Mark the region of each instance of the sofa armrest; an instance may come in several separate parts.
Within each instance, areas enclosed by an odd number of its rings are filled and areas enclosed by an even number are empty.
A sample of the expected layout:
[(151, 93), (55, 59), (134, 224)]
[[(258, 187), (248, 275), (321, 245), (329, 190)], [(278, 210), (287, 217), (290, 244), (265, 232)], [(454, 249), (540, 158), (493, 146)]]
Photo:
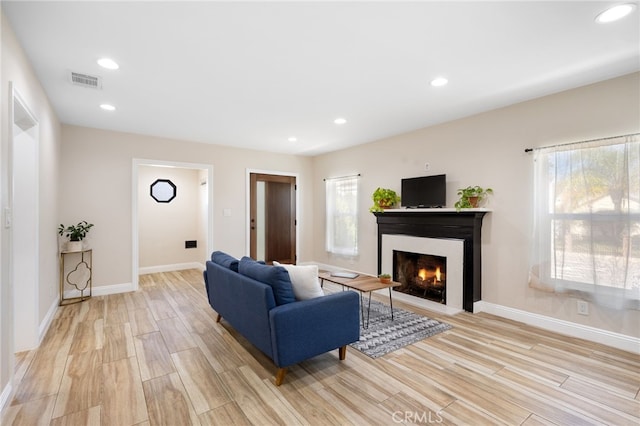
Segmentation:
[(271, 309), (269, 314), (270, 320), (273, 355), (274, 363), (279, 367), (286, 367), (318, 355), (341, 347), (359, 340), (359, 298), (356, 292), (344, 291), (317, 298), (281, 305)]

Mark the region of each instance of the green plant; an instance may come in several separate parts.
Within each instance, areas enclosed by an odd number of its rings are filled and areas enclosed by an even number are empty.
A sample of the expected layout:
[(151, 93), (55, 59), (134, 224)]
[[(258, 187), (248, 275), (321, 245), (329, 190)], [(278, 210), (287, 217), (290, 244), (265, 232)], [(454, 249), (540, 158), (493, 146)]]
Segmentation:
[(90, 224), (85, 221), (83, 221), (75, 225), (71, 225), (67, 227), (62, 224), (59, 225), (58, 231), (58, 235), (68, 237), (72, 241), (82, 241), (86, 236), (93, 224)]
[(387, 284), (391, 282), (391, 276), (392, 275), (384, 273), (386, 274), (380, 274), (378, 277), (379, 281), (384, 284)]
[(392, 207), (397, 204), (400, 200), (400, 198), (394, 190), (390, 189), (382, 188), (378, 187), (372, 194), (372, 198), (374, 205), (368, 210), (371, 212), (382, 212), (384, 208), (388, 208)]
[(479, 186), (468, 186), (467, 188), (459, 189), (457, 194), (460, 198), (454, 205), (457, 211), (459, 211), (464, 208), (473, 208), (478, 207), (479, 203), (484, 199), (490, 194), (493, 194), (493, 190), (490, 188), (483, 188)]

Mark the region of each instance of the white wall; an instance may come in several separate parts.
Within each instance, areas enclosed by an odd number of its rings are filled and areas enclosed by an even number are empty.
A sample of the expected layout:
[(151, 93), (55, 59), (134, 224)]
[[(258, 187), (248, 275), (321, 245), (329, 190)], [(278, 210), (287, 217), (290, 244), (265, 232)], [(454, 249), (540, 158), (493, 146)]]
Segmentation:
[[(57, 299), (58, 279), (57, 243), (58, 177), (58, 166), (61, 135), (59, 121), (27, 58), (18, 42), (7, 20), (1, 15), (1, 67), (0, 100), (1, 122), (0, 173), (0, 191), (1, 207), (9, 206), (9, 137), (12, 127), (9, 123), (9, 108), (11, 95), (8, 82), (12, 82), (39, 123), (39, 162), (38, 166), (39, 184), (38, 202), (41, 208), (39, 219), (40, 236), (38, 241), (40, 265), (38, 293), (39, 304), (37, 310), (41, 329), (46, 325), (47, 315)], [(13, 360), (11, 331), (13, 327), (11, 284), (9, 274), (9, 230), (0, 226), (0, 271), (0, 393), (6, 389), (12, 374), (11, 364)]]
[[(141, 165), (138, 170), (138, 215), (139, 237), (139, 266), (141, 274), (145, 269), (152, 270), (156, 269), (161, 270), (167, 267), (198, 263), (203, 265), (207, 256), (206, 251), (206, 227), (202, 227), (202, 204), (206, 202), (206, 198), (202, 199), (200, 181), (201, 171), (197, 169), (149, 166)], [(176, 197), (170, 203), (158, 203), (150, 195), (150, 185), (158, 179), (169, 179), (176, 187)], [(198, 248), (185, 249), (185, 240), (197, 240)]]
[[(592, 305), (589, 317), (576, 314), (576, 299), (532, 290), (527, 285), (532, 212), (532, 156), (523, 152), (527, 148), (632, 133), (640, 131), (640, 73), (627, 76), (526, 102), (482, 114), (392, 137), (372, 143), (316, 157), (314, 161), (315, 174), (314, 191), (316, 212), (323, 212), (325, 206), (322, 178), (361, 173), (360, 256), (353, 260), (328, 256), (324, 250), (324, 216), (318, 215), (314, 230), (314, 259), (320, 262), (369, 273), (377, 272), (377, 229), (375, 217), (367, 211), (372, 203), (370, 196), (377, 186), (392, 188), (399, 192), (401, 177), (447, 173), (447, 206), (453, 206), (458, 188), (474, 185), (493, 187), (495, 193), (488, 206), (494, 211), (485, 216), (483, 224), (482, 294), (483, 301), (636, 337), (640, 336), (640, 313), (636, 311), (617, 312)], [(427, 161), (432, 170), (424, 171)]]
[[(132, 159), (156, 160), (164, 162), (211, 164), (214, 170), (213, 187), (213, 204), (214, 218), (213, 239), (214, 249), (222, 250), (238, 257), (245, 255), (246, 229), (246, 169), (269, 170), (299, 174), (300, 207), (298, 225), (302, 236), (312, 233), (313, 216), (312, 201), (312, 158), (278, 154), (118, 132), (64, 125), (62, 129), (62, 147), (60, 187), (66, 189), (60, 193), (60, 217), (63, 222), (85, 219), (95, 224), (91, 231), (91, 244), (94, 252), (93, 288), (104, 286), (132, 283), (132, 255), (131, 251), (132, 237), (131, 211), (132, 207)], [(312, 241), (304, 237), (298, 247), (301, 261), (311, 261)], [(223, 216), (224, 209), (229, 209), (232, 216)]]

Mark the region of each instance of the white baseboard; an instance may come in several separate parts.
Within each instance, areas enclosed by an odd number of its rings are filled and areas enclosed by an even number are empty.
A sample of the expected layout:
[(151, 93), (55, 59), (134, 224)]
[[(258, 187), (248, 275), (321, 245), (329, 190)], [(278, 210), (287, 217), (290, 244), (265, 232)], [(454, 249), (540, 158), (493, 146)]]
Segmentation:
[(530, 325), (547, 330), (570, 336), (587, 340), (630, 352), (640, 354), (640, 339), (634, 337), (554, 318), (508, 307), (481, 301), (474, 304), (474, 312), (484, 312)]
[[(92, 289), (92, 296), (101, 296), (113, 294), (124, 293), (134, 291), (133, 284), (131, 283), (125, 283), (121, 284), (116, 284), (104, 286), (94, 287)], [(65, 298), (81, 297), (80, 291), (73, 289), (75, 290), (64, 291)], [(87, 295), (86, 291), (84, 295)]]
[(92, 295), (96, 296), (100, 296), (113, 294), (124, 293), (134, 291), (133, 283), (123, 283), (121, 284), (116, 284), (105, 286), (94, 287), (92, 290)]
[[(134, 291), (133, 283), (123, 283), (121, 284), (117, 284), (95, 287), (92, 288), (92, 296), (101, 296), (113, 294), (124, 293)], [(204, 270), (204, 266), (196, 262), (195, 263), (181, 264), (179, 265), (189, 265), (184, 267), (180, 267), (176, 269), (168, 269), (162, 272), (174, 271), (172, 270), (196, 269), (200, 269)], [(65, 291), (65, 298), (78, 297), (80, 296), (80, 291), (74, 289), (74, 290)], [(171, 267), (176, 265), (167, 265)], [(152, 272), (143, 272), (147, 274)]]
[[(523, 323), (554, 332), (602, 344), (633, 353), (640, 354), (640, 339), (631, 336), (625, 335), (575, 323), (525, 311), (481, 301), (474, 303), (474, 312), (484, 312)], [(317, 264), (319, 269), (331, 271), (342, 270), (349, 270), (348, 268), (341, 268), (316, 262), (303, 262), (306, 264)], [(451, 314), (450, 312), (442, 312), (440, 313)], [(374, 275), (370, 273), (364, 273), (365, 274)], [(351, 270), (353, 272), (363, 273)]]
[(5, 387), (0, 394), (0, 418), (2, 418), (3, 412), (4, 409), (12, 394), (12, 378), (7, 385)]
[(49, 308), (45, 317), (39, 326), (38, 346), (39, 346), (48, 330), (53, 319), (56, 313), (59, 306), (59, 302), (58, 298), (55, 298)]
[(325, 270), (330, 272), (343, 271), (354, 272), (359, 274), (368, 275), (376, 275), (375, 272), (367, 272), (357, 271), (352, 269), (346, 268), (342, 268), (331, 265), (319, 263), (317, 262), (300, 262), (297, 264), (302, 265), (310, 265), (308, 264), (318, 265), (319, 270)]
[(187, 263), (173, 264), (166, 265), (162, 265), (147, 267), (139, 267), (139, 274), (145, 274), (166, 272), (183, 270), (188, 269), (200, 269), (204, 271), (205, 267), (202, 263), (196, 262), (191, 262)]

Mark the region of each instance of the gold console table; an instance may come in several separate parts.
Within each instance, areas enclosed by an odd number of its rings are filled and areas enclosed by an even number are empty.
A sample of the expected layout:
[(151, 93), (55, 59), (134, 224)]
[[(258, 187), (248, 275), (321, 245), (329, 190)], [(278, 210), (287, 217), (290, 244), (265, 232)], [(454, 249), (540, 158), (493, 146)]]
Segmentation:
[[(59, 260), (60, 264), (60, 306), (81, 302), (91, 298), (92, 294), (92, 259), (93, 257), (91, 248), (80, 251), (64, 251), (60, 252)], [(76, 291), (80, 292), (80, 296), (69, 297), (65, 297), (65, 287), (72, 287)], [(88, 290), (88, 294), (84, 293)]]

